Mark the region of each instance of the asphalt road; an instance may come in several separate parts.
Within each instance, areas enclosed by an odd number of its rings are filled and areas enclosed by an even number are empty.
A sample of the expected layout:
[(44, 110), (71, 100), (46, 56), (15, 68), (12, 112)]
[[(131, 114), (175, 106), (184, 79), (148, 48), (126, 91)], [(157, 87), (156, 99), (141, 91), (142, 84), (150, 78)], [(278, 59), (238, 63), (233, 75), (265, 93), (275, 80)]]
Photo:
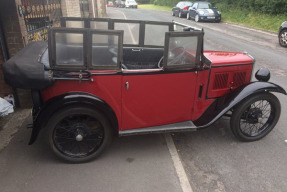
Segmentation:
[[(229, 125), (229, 118), (222, 118), (216, 123), (207, 129), (195, 132), (187, 133), (173, 134), (173, 138), (182, 160), (191, 185), (194, 191), (246, 191), (250, 192), (267, 191), (286, 191), (287, 187), (287, 168), (286, 164), (287, 160), (287, 131), (286, 127), (287, 121), (287, 97), (281, 94), (277, 94), (282, 105), (281, 117), (277, 125), (271, 133), (262, 140), (250, 143), (237, 141), (231, 132)], [(256, 59), (255, 72), (261, 67), (267, 67), (271, 72), (271, 79), (270, 81), (280, 85), (287, 90), (287, 49), (280, 47), (278, 41), (277, 34), (258, 30), (237, 25), (224, 23), (196, 23), (193, 21), (189, 21), (184, 18), (172, 17), (171, 12), (161, 11), (134, 9), (120, 9), (110, 8), (108, 11), (109, 17), (118, 18), (123, 16), (128, 19), (140, 19), (145, 20), (168, 21), (175, 20), (175, 21), (202, 28), (205, 30), (204, 45), (205, 50), (230, 51), (237, 51), (241, 52), (246, 51)]]

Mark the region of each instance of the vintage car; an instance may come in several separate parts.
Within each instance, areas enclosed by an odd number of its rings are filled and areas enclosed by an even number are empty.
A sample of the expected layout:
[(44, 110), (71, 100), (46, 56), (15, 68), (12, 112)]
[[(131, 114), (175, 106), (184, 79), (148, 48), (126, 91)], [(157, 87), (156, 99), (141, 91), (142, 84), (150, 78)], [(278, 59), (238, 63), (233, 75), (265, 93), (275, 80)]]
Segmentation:
[(104, 18), (100, 19), (62, 18), (61, 23), (62, 28), (50, 28), (48, 36), (48, 43), (43, 41), (31, 43), (5, 63), (3, 67), (7, 83), (16, 88), (30, 89), (34, 105), (32, 113), (33, 118), (32, 133), (29, 144), (33, 144), (38, 136), (48, 140), (52, 149), (57, 156), (69, 162), (85, 162), (97, 157), (110, 143), (113, 135), (125, 136), (129, 135), (199, 130), (208, 127), (224, 115), (230, 117), (230, 127), (236, 138), (245, 141), (253, 141), (263, 138), (272, 130), (278, 121), (281, 110), (279, 99), (270, 92), (286, 93), (284, 89), (277, 85), (269, 82), (270, 72), (265, 68), (258, 70), (255, 75), (258, 81), (251, 82), (255, 59), (247, 53), (211, 51), (203, 51), (204, 30), (174, 22), (163, 22), (113, 19)]

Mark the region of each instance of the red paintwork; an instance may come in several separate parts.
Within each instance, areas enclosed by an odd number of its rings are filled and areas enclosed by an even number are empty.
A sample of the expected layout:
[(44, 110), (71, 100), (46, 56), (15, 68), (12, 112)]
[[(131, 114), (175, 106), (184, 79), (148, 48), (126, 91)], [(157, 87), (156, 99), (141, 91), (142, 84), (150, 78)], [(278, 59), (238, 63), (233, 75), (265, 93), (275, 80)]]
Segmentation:
[[(116, 71), (92, 71), (91, 73), (98, 73), (102, 75), (92, 75), (94, 82), (82, 81), (80, 84), (79, 81), (57, 80), (54, 85), (42, 91), (43, 100), (46, 101), (56, 96), (69, 92), (86, 92), (95, 95), (103, 100), (112, 107), (117, 117), (119, 126), (119, 130), (124, 130), (154, 126), (175, 123), (183, 121), (194, 120), (198, 119), (214, 100), (213, 98), (223, 95), (230, 91), (230, 87), (219, 90), (213, 90), (212, 83), (208, 83), (209, 77), (211, 82), (215, 81), (215, 75), (220, 72), (226, 72), (230, 74), (230, 84), (233, 85), (232, 80), (235, 71), (246, 71), (245, 83), (249, 83), (252, 70), (252, 64), (246, 65), (253, 62), (251, 58), (244, 54), (240, 53), (231, 53), (210, 51), (206, 51), (205, 55), (213, 62), (212, 65), (217, 67), (196, 72), (183, 71), (180, 73), (166, 73), (160, 74), (161, 69), (133, 70), (123, 70), (123, 74), (116, 74)], [(202, 95), (200, 99), (199, 96), (200, 85), (203, 85)], [(115, 75), (103, 75), (103, 73), (115, 73)], [(227, 66), (229, 64), (234, 64), (239, 61), (239, 65)], [(130, 83), (127, 90), (126, 82)], [(154, 74), (151, 72), (157, 72)]]
[[(185, 73), (173, 73), (165, 74), (143, 75), (133, 75), (123, 76), (123, 81), (122, 85), (123, 87), (122, 96), (123, 100), (122, 111), (122, 129), (129, 129), (154, 126), (190, 120), (191, 118), (194, 98), (195, 94), (194, 94), (196, 83), (196, 76), (195, 72), (187, 72)], [(127, 91), (125, 83), (129, 81), (129, 88)]]
[(204, 55), (212, 62), (212, 66), (217, 66), (235, 64), (244, 64), (253, 63), (253, 60), (247, 55), (243, 53), (231, 52), (210, 51), (209, 51), (204, 51)]
[[(214, 100), (214, 99), (206, 99), (207, 93), (208, 82), (210, 70), (205, 70), (203, 71), (198, 72), (195, 95), (194, 106), (191, 120), (195, 120), (199, 118), (202, 114)], [(201, 98), (199, 98), (200, 85), (203, 85)]]
[(84, 92), (92, 94), (100, 98), (105, 101), (111, 106), (115, 113), (118, 119), (119, 123), (121, 123), (121, 81), (122, 75), (98, 75), (92, 76), (93, 82), (86, 81), (82, 81), (80, 84), (79, 81), (57, 80), (54, 85), (42, 91), (42, 95), (44, 102), (56, 96), (69, 92)]
[[(210, 98), (219, 97), (224, 95), (235, 89), (239, 86), (247, 83), (250, 82), (252, 70), (252, 64), (248, 65), (239, 65), (224, 67), (212, 68), (211, 71), (208, 89), (208, 97)], [(228, 76), (227, 81), (225, 81), (226, 85), (226, 86), (219, 89), (215, 89), (214, 86), (215, 81), (216, 83), (216, 75), (220, 75), (221, 74), (227, 74)], [(235, 79), (235, 73), (246, 73), (245, 78), (242, 79), (242, 81), (236, 80)]]

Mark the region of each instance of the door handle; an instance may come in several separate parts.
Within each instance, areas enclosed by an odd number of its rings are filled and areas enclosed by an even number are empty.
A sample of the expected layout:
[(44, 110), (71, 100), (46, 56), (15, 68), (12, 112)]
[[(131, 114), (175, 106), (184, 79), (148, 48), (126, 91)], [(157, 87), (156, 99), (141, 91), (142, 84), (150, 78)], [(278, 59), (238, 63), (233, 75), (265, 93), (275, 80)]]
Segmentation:
[(127, 91), (129, 88), (129, 82), (126, 82), (125, 84)]
[(133, 52), (140, 52), (142, 50), (140, 49), (132, 49)]

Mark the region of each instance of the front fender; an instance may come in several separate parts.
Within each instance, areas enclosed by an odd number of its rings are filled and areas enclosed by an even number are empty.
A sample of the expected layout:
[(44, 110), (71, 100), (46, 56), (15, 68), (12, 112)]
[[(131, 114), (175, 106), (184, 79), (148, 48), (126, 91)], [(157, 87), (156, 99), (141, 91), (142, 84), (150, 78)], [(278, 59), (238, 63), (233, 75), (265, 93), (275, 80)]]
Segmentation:
[(227, 112), (234, 107), (239, 104), (240, 104), (240, 102), (254, 94), (265, 92), (278, 92), (286, 95), (286, 91), (281, 87), (275, 84), (267, 82), (252, 82), (250, 83), (242, 86), (236, 89), (230, 93), (222, 97), (216, 99), (199, 118), (193, 122), (197, 127), (198, 128), (204, 128), (209, 126), (212, 124)]
[(115, 113), (113, 110), (106, 102), (99, 98), (93, 95), (87, 93), (79, 92), (72, 92), (64, 94), (55, 97), (46, 102), (39, 110), (36, 115), (33, 119), (33, 128), (29, 144), (30, 145), (34, 143), (42, 127), (44, 127), (48, 121), (51, 116), (57, 111), (61, 109), (70, 105), (78, 105), (76, 104), (85, 105), (91, 107), (98, 110), (106, 115), (106, 117), (110, 120), (112, 128), (118, 128), (118, 121)]

